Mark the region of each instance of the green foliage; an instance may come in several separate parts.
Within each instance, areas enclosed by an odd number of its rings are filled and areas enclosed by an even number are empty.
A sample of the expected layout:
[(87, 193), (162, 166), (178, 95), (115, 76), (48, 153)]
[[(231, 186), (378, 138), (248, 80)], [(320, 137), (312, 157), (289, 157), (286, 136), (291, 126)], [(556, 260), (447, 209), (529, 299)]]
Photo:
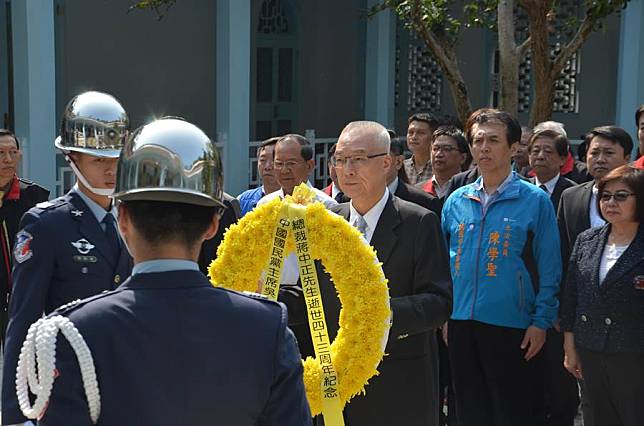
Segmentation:
[(487, 28), (493, 31), (497, 31), (497, 9), (499, 0), (479, 0), (477, 1), (472, 1), (464, 4), (463, 9), (465, 21), (468, 28), (476, 27), (481, 28)]
[(153, 11), (156, 15), (159, 20), (163, 18), (165, 14), (175, 3), (178, 0), (142, 0), (140, 1), (136, 1), (128, 8), (128, 12), (139, 10), (149, 9)]

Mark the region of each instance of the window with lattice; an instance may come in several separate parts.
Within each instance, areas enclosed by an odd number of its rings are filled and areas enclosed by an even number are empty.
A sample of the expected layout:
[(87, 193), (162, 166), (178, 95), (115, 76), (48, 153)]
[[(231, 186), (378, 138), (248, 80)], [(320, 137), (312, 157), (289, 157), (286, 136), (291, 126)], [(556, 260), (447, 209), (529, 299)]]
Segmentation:
[(396, 107), (404, 106), (409, 114), (420, 111), (429, 112), (440, 112), (442, 105), (442, 84), (443, 76), (439, 65), (424, 44), (413, 32), (406, 29), (399, 22), (396, 34), (395, 67), (395, 90), (394, 99)]

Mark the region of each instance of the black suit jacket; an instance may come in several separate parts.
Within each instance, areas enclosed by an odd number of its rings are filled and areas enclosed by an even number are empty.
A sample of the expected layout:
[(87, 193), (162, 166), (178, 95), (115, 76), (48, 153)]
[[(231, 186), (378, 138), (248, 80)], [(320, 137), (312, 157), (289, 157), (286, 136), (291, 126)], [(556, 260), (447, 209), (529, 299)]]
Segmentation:
[(478, 179), (479, 175), (478, 166), (473, 168), (465, 171), (452, 176), (446, 184), (446, 188), (444, 198), (443, 196), (443, 201), (447, 199), (454, 191), (461, 187), (474, 182)]
[[(435, 214), (415, 204), (390, 196), (374, 231), (371, 244), (376, 250), (385, 275), (389, 282), (393, 320), (386, 349), (387, 355), (378, 368), (380, 375), (372, 378), (366, 388), (366, 395), (355, 396), (345, 409), (347, 426), (375, 425), (438, 426), (438, 388), (437, 349), (434, 330), (446, 321), (451, 312), (451, 279), (449, 267), (449, 260), (438, 220)], [(320, 281), (330, 333), (334, 336), (337, 331), (338, 316), (340, 307), (335, 290), (328, 279)], [(345, 203), (331, 209), (349, 220), (350, 215), (349, 204)]]
[(591, 181), (563, 191), (559, 203), (557, 215), (561, 238), (561, 246), (564, 262), (564, 271), (569, 258), (573, 246), (578, 235), (590, 227), (590, 203), (592, 195), (592, 188), (595, 181)]
[(627, 249), (608, 272), (603, 282), (599, 283), (599, 273), (601, 260), (610, 231), (610, 223), (602, 227), (590, 229), (580, 234), (574, 247), (571, 258), (561, 311), (561, 324), (564, 331), (574, 331), (576, 344), (587, 349), (612, 353), (621, 352), (644, 352), (644, 289), (638, 289), (635, 284), (638, 280), (644, 287), (644, 226), (640, 224), (638, 233)]
[(203, 242), (198, 261), (200, 269), (203, 273), (207, 275), (207, 270), (211, 263), (217, 256), (217, 250), (223, 239), (225, 233), (228, 228), (229, 227), (237, 222), (241, 216), (239, 201), (235, 198), (224, 192), (224, 204), (226, 208), (222, 214), (217, 232), (214, 237)]
[[(566, 189), (577, 185), (575, 182), (562, 176), (560, 176), (550, 197), (550, 199), (553, 204), (556, 213), (558, 208), (562, 193)], [(536, 184), (536, 178), (533, 177), (529, 180), (534, 184)]]
[(440, 199), (424, 191), (406, 183), (399, 179), (397, 188), (394, 195), (401, 199), (421, 206), (435, 213), (440, 219), (440, 215), (442, 207), (442, 203)]

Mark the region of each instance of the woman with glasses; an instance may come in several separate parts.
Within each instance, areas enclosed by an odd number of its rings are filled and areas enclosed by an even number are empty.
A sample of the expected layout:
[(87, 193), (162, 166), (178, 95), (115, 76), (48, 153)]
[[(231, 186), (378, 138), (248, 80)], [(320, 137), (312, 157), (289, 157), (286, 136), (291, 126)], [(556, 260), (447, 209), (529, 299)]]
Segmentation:
[(563, 294), (561, 310), (561, 327), (564, 332), (564, 365), (571, 374), (585, 381), (585, 389), (591, 404), (595, 424), (622, 426), (641, 425), (644, 414), (644, 293), (644, 227), (640, 226), (644, 216), (644, 172), (627, 165), (614, 169), (598, 182), (598, 211), (607, 223), (602, 227), (590, 229), (580, 234), (576, 241), (570, 260), (566, 285)]

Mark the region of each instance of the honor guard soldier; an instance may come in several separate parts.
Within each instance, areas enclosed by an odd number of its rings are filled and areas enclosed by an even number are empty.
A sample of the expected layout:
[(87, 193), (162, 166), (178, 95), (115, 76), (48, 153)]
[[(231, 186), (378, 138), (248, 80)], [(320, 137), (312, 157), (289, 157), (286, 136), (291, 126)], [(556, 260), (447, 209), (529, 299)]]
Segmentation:
[(9, 306), (9, 318), (5, 346), (2, 391), (2, 425), (18, 424), (25, 421), (16, 398), (15, 373), (20, 348), (30, 325), (42, 316), (75, 299), (84, 298), (115, 288), (130, 275), (132, 259), (122, 245), (115, 220), (117, 211), (110, 197), (114, 190), (118, 157), (129, 130), (129, 118), (121, 105), (112, 95), (96, 92), (87, 92), (73, 98), (64, 110), (60, 135), (55, 141), (55, 146), (63, 152), (78, 181), (71, 191), (59, 198), (38, 204), (23, 216), (13, 250), (14, 259), (13, 288)]
[[(202, 242), (216, 234), (223, 203), (221, 162), (215, 146), (202, 131), (187, 121), (165, 117), (137, 130), (127, 142), (120, 158), (115, 197), (119, 202), (119, 228), (135, 264), (130, 278), (115, 290), (61, 308), (55, 314), (33, 326), (21, 353), (16, 383), (23, 411), (44, 426), (202, 425), (210, 424), (244, 426), (305, 426), (312, 424), (304, 389), (302, 361), (293, 335), (287, 327), (287, 315), (285, 306), (256, 295), (247, 295), (214, 287), (200, 271), (197, 262)], [(56, 371), (35, 384), (36, 398), (30, 400), (27, 391), (27, 375), (34, 371), (34, 350), (38, 360), (38, 371)], [(34, 335), (41, 336), (38, 348), (35, 344)]]

